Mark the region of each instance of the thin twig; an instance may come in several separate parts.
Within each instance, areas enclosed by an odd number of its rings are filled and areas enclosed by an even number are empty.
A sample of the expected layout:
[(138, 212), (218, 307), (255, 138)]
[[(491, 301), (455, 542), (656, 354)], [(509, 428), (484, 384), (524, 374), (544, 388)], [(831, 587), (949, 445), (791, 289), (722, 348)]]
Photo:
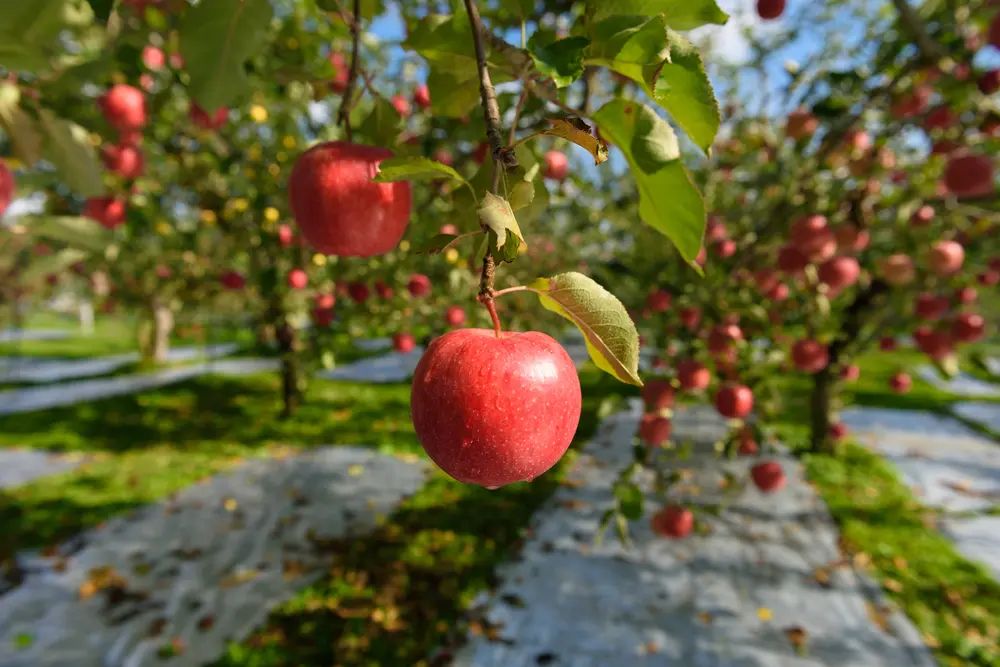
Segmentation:
[(909, 4), (908, 0), (891, 0), (898, 13), (900, 21), (913, 36), (914, 42), (925, 58), (937, 62), (947, 57), (947, 51), (940, 45), (932, 40), (926, 30), (926, 26), (914, 8)]
[(350, 26), (352, 37), (352, 58), (347, 82), (342, 97), (338, 115), (340, 124), (344, 124), (347, 140), (352, 142), (352, 130), (349, 117), (353, 102), (354, 87), (358, 76), (360, 41), (360, 0), (354, 0), (353, 14)]
[(522, 88), (515, 110), (513, 121), (510, 130), (507, 145), (509, 148), (514, 142), (516, 137), (516, 133), (520, 117), (527, 94), (527, 86), (522, 83)]

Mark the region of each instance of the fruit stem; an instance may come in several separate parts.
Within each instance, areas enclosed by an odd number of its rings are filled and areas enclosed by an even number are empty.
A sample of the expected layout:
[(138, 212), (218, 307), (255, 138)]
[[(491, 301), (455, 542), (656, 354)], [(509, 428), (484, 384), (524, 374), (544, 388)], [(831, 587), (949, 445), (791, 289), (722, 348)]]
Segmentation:
[(358, 76), (360, 40), (360, 0), (354, 0), (353, 7), (353, 15), (349, 23), (352, 36), (352, 58), (347, 82), (343, 92), (338, 113), (338, 123), (344, 125), (347, 141), (352, 142), (352, 130), (349, 117), (356, 80)]
[(494, 292), (493, 296), (496, 298), (509, 293), (520, 291), (525, 291), (529, 289), (528, 287), (519, 285)]
[(493, 325), (497, 338), (500, 338), (502, 334), (501, 324), (497, 313), (493, 299), (484, 299), (480, 298), (481, 302), (485, 305), (491, 317)]

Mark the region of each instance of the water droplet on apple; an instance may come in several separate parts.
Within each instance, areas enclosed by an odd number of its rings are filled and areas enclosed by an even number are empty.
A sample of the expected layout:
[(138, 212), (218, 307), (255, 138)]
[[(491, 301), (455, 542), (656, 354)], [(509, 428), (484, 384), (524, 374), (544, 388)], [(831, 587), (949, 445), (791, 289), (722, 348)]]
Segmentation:
[(484, 488), (491, 491), (495, 490), (499, 488), (499, 486), (485, 486)]

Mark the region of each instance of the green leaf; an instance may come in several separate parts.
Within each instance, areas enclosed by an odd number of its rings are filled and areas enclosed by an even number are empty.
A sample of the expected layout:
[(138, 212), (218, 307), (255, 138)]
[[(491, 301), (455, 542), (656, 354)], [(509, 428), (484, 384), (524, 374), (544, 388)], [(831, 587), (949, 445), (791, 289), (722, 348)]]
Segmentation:
[(387, 146), (395, 143), (400, 131), (401, 117), (399, 113), (391, 103), (382, 97), (377, 97), (372, 110), (358, 128), (358, 131), (368, 138), (375, 145)]
[[(600, 109), (594, 117), (603, 134), (621, 149), (635, 177), (640, 195), (639, 214), (642, 220), (668, 237), (678, 249), (685, 260), (692, 265), (702, 246), (705, 226), (705, 211), (702, 197), (693, 184), (679, 159), (667, 162), (659, 169), (651, 173), (646, 170), (658, 159), (668, 154), (667, 146), (657, 146), (651, 137), (666, 136), (663, 126), (669, 127), (665, 120), (659, 119), (651, 108), (634, 101), (616, 98)], [(634, 149), (639, 149), (641, 155), (637, 158)]]
[(490, 249), (496, 261), (505, 262), (512, 262), (517, 256), (520, 249), (526, 246), (522, 234), (508, 200), (486, 191), (477, 211), (480, 222), (489, 230)]
[[(369, 20), (384, 13), (384, 6), (381, 0), (362, 0), (360, 4), (360, 12), (362, 20)], [(351, 3), (342, 3), (337, 0), (317, 0), (317, 6), (327, 12), (336, 12), (345, 7), (351, 7)]]
[(32, 258), (29, 264), (19, 275), (19, 279), (25, 283), (32, 283), (42, 280), (53, 274), (57, 274), (65, 270), (74, 264), (86, 258), (89, 254), (83, 250), (72, 248), (65, 248), (57, 252), (46, 256)]
[(585, 49), (589, 44), (589, 39), (580, 36), (570, 37), (551, 41), (552, 35), (541, 31), (536, 31), (527, 42), (527, 48), (540, 72), (545, 75), (551, 77), (559, 88), (569, 86), (582, 75), (584, 68), (583, 61)]
[(511, 188), (508, 196), (508, 200), (513, 211), (517, 211), (530, 205), (534, 199), (535, 193), (535, 183), (525, 180), (518, 180)]
[(106, 23), (110, 16), (116, 1), (117, 0), (87, 0), (93, 12), (95, 19), (101, 23)]
[(616, 534), (621, 544), (626, 546), (629, 544), (628, 525), (627, 518), (622, 514), (616, 514), (615, 519), (615, 528)]
[(427, 254), (432, 255), (437, 254), (454, 245), (462, 236), (458, 235), (444, 234), (437, 234), (432, 237), (414, 246), (414, 251), (419, 254)]
[(546, 119), (553, 127), (538, 133), (541, 134), (560, 137), (568, 140), (586, 149), (595, 158), (595, 164), (600, 164), (608, 159), (608, 148), (606, 143), (594, 135), (593, 131), (585, 121), (575, 117), (565, 117), (563, 118), (550, 118)]
[(432, 69), (427, 78), (426, 82), (431, 96), (433, 112), (438, 115), (450, 118), (460, 118), (470, 114), (480, 103), (480, 88), (477, 74), (457, 73)]
[(99, 195), (105, 192), (101, 176), (102, 170), (89, 139), (88, 132), (78, 125), (56, 116), (49, 109), (41, 108), (39, 127), (43, 135), (43, 153), (45, 158), (54, 164), (67, 186), (86, 197)]
[(199, 3), (187, 9), (179, 24), (180, 48), (190, 79), (188, 93), (199, 105), (208, 110), (231, 106), (247, 98), (253, 90), (243, 65), (249, 58), (259, 52), (273, 14), (271, 0), (214, 0)]
[(584, 335), (590, 357), (599, 368), (612, 375), (622, 382), (639, 386), (644, 385), (638, 375), (639, 348), (638, 333), (625, 308), (618, 299), (589, 277), (575, 272), (535, 280), (528, 288), (538, 293), (543, 307), (562, 316), (575, 324)]
[[(403, 45), (404, 48), (417, 52), (432, 65), (431, 70), (444, 71), (459, 75), (463, 80), (478, 75), (478, 67), (472, 40), (471, 24), (466, 13), (462, 10), (452, 15), (430, 14), (415, 25)], [(500, 54), (488, 53), (487, 58), (494, 83), (512, 80), (510, 63)], [(432, 89), (432, 100), (436, 101)]]
[(3, 82), (0, 86), (0, 126), (9, 138), (16, 156), (23, 162), (26, 167), (30, 167), (42, 158), (42, 137), (39, 133), (35, 120), (20, 108), (20, 92), (16, 85)]
[(5, 0), (0, 3), (0, 65), (14, 72), (23, 71), (35, 73), (48, 69), (51, 57), (63, 51), (57, 43), (60, 32), (92, 14), (85, 0), (33, 0), (29, 1)]
[(639, 15), (648, 17), (663, 14), (667, 25), (677, 30), (690, 30), (707, 24), (724, 25), (730, 17), (719, 8), (715, 0), (613, 0), (586, 0), (586, 8), (591, 19), (595, 21), (614, 15)]
[(394, 157), (382, 161), (378, 167), (378, 173), (373, 180), (377, 182), (391, 182), (407, 180), (414, 181), (435, 180), (445, 178), (460, 182), (471, 188), (470, 184), (456, 171), (451, 167), (424, 157)]
[(643, 494), (639, 487), (633, 483), (616, 483), (613, 489), (614, 496), (617, 500), (621, 512), (629, 521), (635, 521), (642, 518), (643, 510)]
[(701, 57), (692, 44), (677, 33), (668, 30), (670, 42), (670, 61), (664, 63), (656, 77), (652, 92), (653, 99), (665, 109), (696, 145), (708, 154), (721, 124), (721, 112)]
[(40, 215), (25, 215), (18, 221), (28, 227), (29, 233), (52, 240), (64, 242), (75, 248), (96, 252), (103, 252), (113, 239), (113, 233), (95, 221), (84, 217)]

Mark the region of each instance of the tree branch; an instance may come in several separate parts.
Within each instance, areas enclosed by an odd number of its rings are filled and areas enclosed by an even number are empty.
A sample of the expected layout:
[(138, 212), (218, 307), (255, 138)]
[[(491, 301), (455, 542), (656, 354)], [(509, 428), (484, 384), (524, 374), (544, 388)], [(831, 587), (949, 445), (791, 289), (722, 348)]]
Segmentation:
[(352, 35), (352, 58), (347, 82), (342, 97), (338, 114), (339, 124), (344, 124), (347, 140), (352, 142), (352, 130), (349, 117), (353, 102), (354, 87), (358, 76), (360, 40), (360, 0), (354, 0), (352, 20), (349, 22)]
[(924, 57), (935, 62), (947, 57), (947, 53), (941, 45), (933, 41), (928, 34), (924, 23), (914, 8), (905, 0), (891, 0), (898, 13), (900, 21), (912, 35), (916, 45)]

